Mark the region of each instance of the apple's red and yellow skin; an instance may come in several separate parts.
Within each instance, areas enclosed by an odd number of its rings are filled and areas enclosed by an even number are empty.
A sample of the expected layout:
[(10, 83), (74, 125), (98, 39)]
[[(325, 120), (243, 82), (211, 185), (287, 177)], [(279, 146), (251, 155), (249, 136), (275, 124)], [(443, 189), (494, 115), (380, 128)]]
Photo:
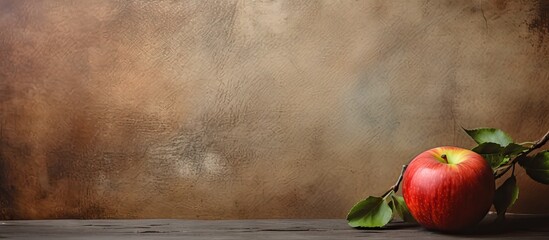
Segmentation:
[(473, 226), (482, 220), (491, 207), (495, 190), (495, 180), (491, 168), (481, 155), (469, 150), (455, 147), (440, 147), (425, 151), (412, 160), (408, 166), (403, 177), (403, 196), (412, 216), (423, 226), (428, 229), (444, 231), (458, 231)]

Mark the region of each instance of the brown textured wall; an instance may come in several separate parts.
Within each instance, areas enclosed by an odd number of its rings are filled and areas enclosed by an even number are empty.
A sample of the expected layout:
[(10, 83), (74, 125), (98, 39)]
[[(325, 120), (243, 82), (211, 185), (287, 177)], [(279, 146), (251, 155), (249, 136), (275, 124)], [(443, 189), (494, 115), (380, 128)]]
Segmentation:
[[(0, 218), (314, 218), (343, 217), (351, 206), (363, 196), (381, 194), (397, 177), (401, 165), (423, 150), (440, 145), (473, 146), (459, 128), (488, 126), (502, 128), (520, 141), (536, 139), (549, 129), (549, 1), (544, 1), (190, 1), (27, 1), (0, 1)], [(520, 172), (521, 195), (513, 212), (549, 212), (549, 186), (537, 184)]]

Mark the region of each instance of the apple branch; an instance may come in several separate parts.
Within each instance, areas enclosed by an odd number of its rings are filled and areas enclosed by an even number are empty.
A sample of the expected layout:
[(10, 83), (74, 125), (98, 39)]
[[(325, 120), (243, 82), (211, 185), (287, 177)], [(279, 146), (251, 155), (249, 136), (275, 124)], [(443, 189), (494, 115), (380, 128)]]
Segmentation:
[(503, 176), (504, 175), (512, 168), (514, 169), (514, 165), (521, 159), (525, 157), (526, 155), (539, 148), (546, 144), (549, 140), (549, 130), (544, 136), (535, 142), (534, 142), (532, 146), (525, 151), (520, 154), (511, 161), (503, 170), (504, 171), (495, 174), (495, 179), (497, 179)]
[(384, 198), (390, 194), (392, 192), (397, 192), (399, 188), (401, 182), (403, 178), (404, 173), (408, 165), (406, 164), (404, 165), (402, 165), (402, 169), (400, 174), (395, 184), (389, 188), (389, 190), (382, 195), (382, 198)]

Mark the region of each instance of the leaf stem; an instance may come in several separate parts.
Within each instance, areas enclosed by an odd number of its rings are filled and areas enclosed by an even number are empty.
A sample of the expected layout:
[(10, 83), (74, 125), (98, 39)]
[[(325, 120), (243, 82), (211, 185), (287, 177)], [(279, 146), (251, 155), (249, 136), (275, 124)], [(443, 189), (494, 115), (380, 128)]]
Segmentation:
[(404, 173), (408, 165), (406, 164), (404, 165), (402, 165), (402, 169), (400, 174), (395, 184), (388, 189), (382, 196), (382, 198), (386, 198), (391, 192), (397, 192), (399, 188), (401, 182), (403, 178)]
[(519, 145), (533, 145), (536, 143), (534, 142), (521, 142), (523, 143), (519, 143)]
[(516, 157), (508, 164), (506, 168), (504, 168), (502, 172), (498, 173), (496, 172), (494, 177), (497, 179), (501, 177), (507, 173), (512, 167), (514, 171), (514, 166), (519, 160), (523, 158), (534, 150), (539, 148), (546, 144), (549, 140), (549, 131), (544, 134), (544, 136), (537, 141), (533, 143), (533, 145), (525, 151), (521, 153)]

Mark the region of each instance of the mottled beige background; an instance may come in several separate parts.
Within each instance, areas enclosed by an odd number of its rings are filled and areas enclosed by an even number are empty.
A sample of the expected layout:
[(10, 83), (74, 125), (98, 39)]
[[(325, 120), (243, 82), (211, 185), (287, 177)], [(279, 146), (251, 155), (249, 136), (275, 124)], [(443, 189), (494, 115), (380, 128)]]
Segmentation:
[[(474, 146), (460, 129), (486, 126), (503, 128), (519, 141), (535, 140), (549, 129), (549, 1), (334, 1), (101, 1), (31, 1), (3, 0), (0, 6), (0, 218), (26, 218), (342, 218), (355, 202), (368, 195), (380, 195), (394, 182), (403, 164), (422, 151), (440, 145)], [(521, 192), (514, 212), (549, 213), (549, 186), (535, 183), (519, 171)]]

